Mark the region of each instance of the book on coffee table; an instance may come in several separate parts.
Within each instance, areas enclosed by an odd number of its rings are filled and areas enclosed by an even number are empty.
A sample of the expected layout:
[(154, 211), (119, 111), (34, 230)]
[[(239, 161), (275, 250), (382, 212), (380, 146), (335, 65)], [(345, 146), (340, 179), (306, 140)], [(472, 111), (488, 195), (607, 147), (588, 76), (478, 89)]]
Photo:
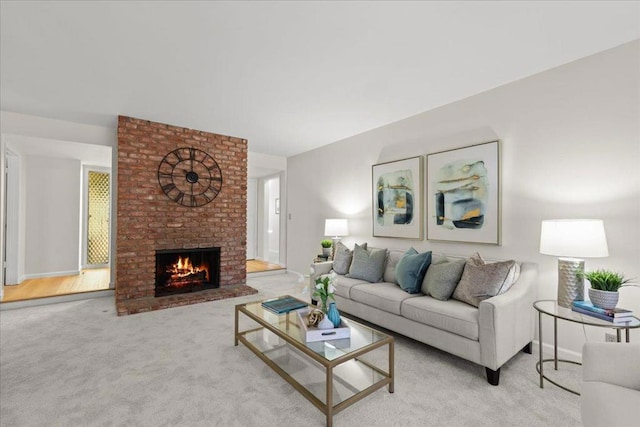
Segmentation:
[(286, 296), (277, 299), (269, 300), (261, 302), (262, 307), (271, 311), (277, 314), (283, 314), (293, 310), (295, 310), (309, 306), (308, 304), (290, 296)]

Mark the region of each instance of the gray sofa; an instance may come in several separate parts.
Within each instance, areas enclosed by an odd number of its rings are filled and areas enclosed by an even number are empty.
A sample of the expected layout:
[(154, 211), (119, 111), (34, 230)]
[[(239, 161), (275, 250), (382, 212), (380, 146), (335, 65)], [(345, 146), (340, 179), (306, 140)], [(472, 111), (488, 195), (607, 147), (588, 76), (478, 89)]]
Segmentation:
[[(335, 281), (335, 301), (340, 311), (349, 314), (470, 361), (485, 367), (488, 383), (498, 386), (500, 367), (521, 350), (530, 354), (534, 330), (534, 316), (532, 305), (536, 296), (537, 264), (522, 262), (518, 279), (506, 292), (481, 301), (477, 307), (454, 299), (443, 301), (420, 293), (408, 294), (395, 283), (385, 281), (374, 283), (337, 274)], [(311, 264), (310, 280), (313, 285), (317, 277), (332, 272), (332, 261)], [(403, 251), (388, 250), (387, 255), (387, 270), (383, 278), (392, 281), (393, 277), (390, 271), (394, 267), (388, 259), (402, 257)], [(446, 256), (450, 259), (461, 258)]]

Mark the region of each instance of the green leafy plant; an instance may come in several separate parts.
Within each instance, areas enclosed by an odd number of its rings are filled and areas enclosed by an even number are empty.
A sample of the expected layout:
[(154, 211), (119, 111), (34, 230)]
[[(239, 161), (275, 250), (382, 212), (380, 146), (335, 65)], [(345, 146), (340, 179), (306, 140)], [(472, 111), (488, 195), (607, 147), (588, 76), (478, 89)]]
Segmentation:
[(599, 269), (591, 272), (583, 272), (579, 273), (579, 278), (586, 278), (591, 283), (591, 288), (604, 291), (617, 292), (619, 288), (629, 283), (632, 279), (625, 278), (623, 274), (604, 269)]
[(325, 314), (327, 311), (327, 299), (334, 299), (335, 285), (334, 287), (335, 274), (331, 274), (329, 275), (321, 276), (315, 280), (315, 284), (316, 283), (314, 292), (312, 296), (320, 299), (322, 303), (322, 310)]
[(327, 239), (328, 240), (322, 240), (321, 242), (321, 246), (324, 248), (331, 248), (332, 246), (332, 241)]

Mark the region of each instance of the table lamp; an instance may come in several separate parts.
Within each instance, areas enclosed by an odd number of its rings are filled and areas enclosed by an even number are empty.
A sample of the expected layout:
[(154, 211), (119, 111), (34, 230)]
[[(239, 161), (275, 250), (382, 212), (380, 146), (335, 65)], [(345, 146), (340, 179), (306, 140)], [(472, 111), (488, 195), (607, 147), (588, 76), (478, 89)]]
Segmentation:
[(335, 250), (337, 243), (341, 240), (341, 236), (348, 236), (348, 226), (347, 219), (325, 219), (325, 230), (324, 232), (325, 236), (332, 236), (333, 245), (332, 250), (332, 259), (335, 255)]
[(556, 219), (541, 221), (540, 253), (548, 255), (558, 256), (558, 282), (557, 299), (558, 305), (569, 308), (574, 300), (584, 300), (584, 278), (578, 274), (584, 271), (584, 258), (608, 257), (608, 250), (603, 222), (599, 219)]

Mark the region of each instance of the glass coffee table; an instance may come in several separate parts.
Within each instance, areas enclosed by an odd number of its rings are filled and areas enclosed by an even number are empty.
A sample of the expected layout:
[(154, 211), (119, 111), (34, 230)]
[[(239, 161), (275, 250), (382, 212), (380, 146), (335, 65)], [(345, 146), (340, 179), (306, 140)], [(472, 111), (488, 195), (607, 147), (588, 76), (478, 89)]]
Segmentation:
[[(235, 305), (235, 325), (234, 346), (241, 342), (326, 415), (326, 426), (332, 427), (333, 415), (381, 388), (387, 386), (390, 393), (394, 392), (394, 341), (393, 337), (349, 319), (342, 318), (350, 330), (350, 338), (312, 342), (306, 342), (304, 328), (299, 324), (300, 320), (295, 310), (285, 314), (276, 314), (263, 308), (260, 301)], [(240, 323), (251, 326), (240, 331)], [(386, 345), (388, 351), (383, 351)]]

